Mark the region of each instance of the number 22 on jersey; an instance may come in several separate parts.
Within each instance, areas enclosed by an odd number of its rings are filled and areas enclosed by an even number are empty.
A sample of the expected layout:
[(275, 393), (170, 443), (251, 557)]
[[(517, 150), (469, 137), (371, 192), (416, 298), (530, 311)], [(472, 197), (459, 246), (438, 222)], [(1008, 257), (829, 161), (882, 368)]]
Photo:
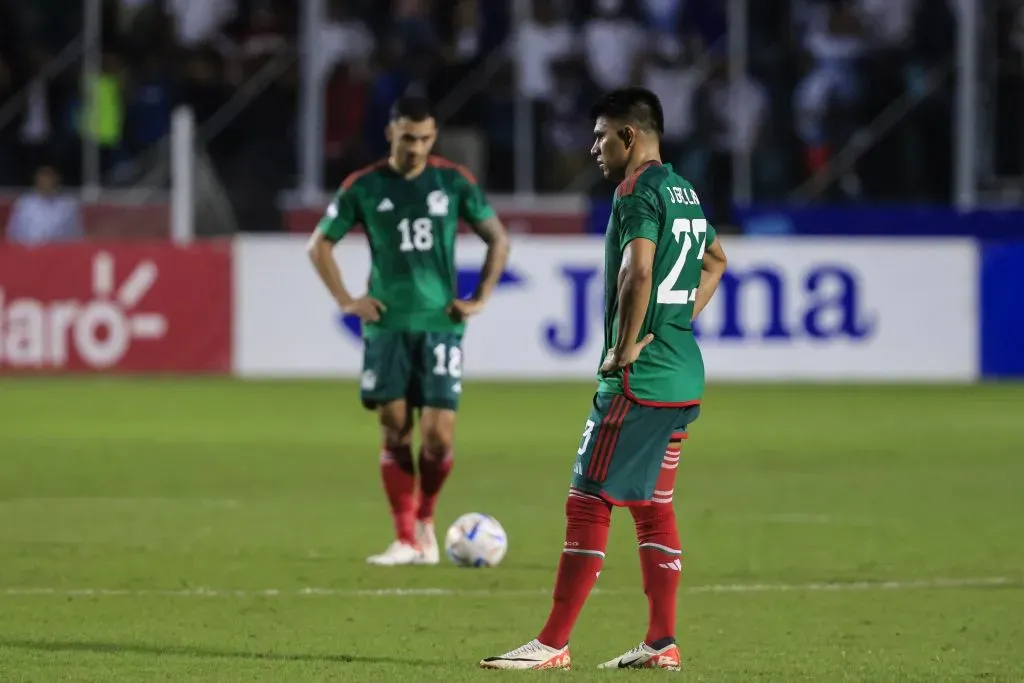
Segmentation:
[(695, 240), (697, 244), (696, 262), (700, 264), (704, 257), (708, 224), (706, 219), (696, 219), (678, 218), (673, 221), (671, 229), (675, 241), (679, 242), (682, 236), (682, 246), (680, 252), (669, 273), (657, 286), (657, 296), (656, 300), (658, 304), (684, 305), (695, 301), (697, 289), (683, 290), (674, 289), (682, 273)]

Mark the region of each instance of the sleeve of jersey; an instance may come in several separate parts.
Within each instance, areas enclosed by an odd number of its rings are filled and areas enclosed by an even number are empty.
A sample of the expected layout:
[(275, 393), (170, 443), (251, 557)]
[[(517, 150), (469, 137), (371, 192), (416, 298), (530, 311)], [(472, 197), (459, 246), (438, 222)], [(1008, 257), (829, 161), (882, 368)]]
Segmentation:
[(352, 188), (343, 189), (337, 192), (317, 226), (317, 230), (332, 242), (336, 242), (343, 238), (360, 220), (356, 191)]
[(477, 224), (496, 215), (494, 210), (489, 203), (481, 187), (470, 179), (463, 179), (459, 210), (461, 218), (471, 224)]
[(706, 245), (709, 246), (714, 243), (717, 237), (717, 232), (712, 224), (709, 222), (707, 226), (706, 239)]
[(616, 205), (617, 220), (620, 227), (620, 248), (624, 250), (629, 242), (637, 238), (645, 238), (657, 244), (659, 238), (660, 224), (657, 209), (651, 197), (646, 193), (637, 192), (619, 199)]

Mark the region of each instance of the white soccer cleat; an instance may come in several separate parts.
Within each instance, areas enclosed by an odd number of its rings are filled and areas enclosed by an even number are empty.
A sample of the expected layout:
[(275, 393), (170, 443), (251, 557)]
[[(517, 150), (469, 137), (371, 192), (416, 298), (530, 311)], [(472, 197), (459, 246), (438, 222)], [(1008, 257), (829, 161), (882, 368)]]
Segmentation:
[(681, 657), (677, 645), (671, 644), (657, 651), (645, 643), (641, 644), (616, 658), (599, 665), (599, 669), (650, 668), (677, 671), (681, 669)]
[(415, 534), (416, 540), (420, 548), (421, 555), (417, 564), (430, 565), (436, 565), (440, 562), (439, 555), (439, 549), (433, 522), (428, 520), (421, 521), (417, 520), (415, 528)]
[(418, 564), (422, 556), (421, 550), (416, 546), (397, 540), (389, 546), (385, 552), (377, 555), (373, 555), (367, 558), (367, 563), (379, 566), (396, 566)]
[(490, 657), (480, 661), (479, 666), (485, 669), (520, 670), (532, 670), (555, 669), (567, 670), (571, 668), (571, 659), (568, 646), (561, 649), (556, 649), (543, 644), (535, 639), (518, 648), (496, 657)]

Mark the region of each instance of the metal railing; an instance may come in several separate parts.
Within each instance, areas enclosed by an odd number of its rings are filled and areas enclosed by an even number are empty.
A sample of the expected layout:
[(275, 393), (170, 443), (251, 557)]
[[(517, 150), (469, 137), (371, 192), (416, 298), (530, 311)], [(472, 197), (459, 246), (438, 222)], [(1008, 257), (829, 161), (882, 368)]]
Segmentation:
[(435, 107), (438, 123), (442, 125), (458, 113), (473, 97), (486, 89), (488, 84), (498, 72), (509, 60), (509, 42), (508, 40), (485, 57), (483, 61), (461, 79)]
[(952, 60), (932, 68), (925, 76), (923, 85), (920, 89), (907, 90), (887, 106), (873, 121), (857, 130), (850, 138), (847, 144), (832, 157), (830, 161), (789, 194), (786, 200), (798, 206), (806, 205), (821, 195), (835, 182), (851, 171), (856, 163), (876, 145), (907, 116), (942, 87), (953, 70)]
[[(82, 57), (84, 46), (84, 41), (80, 35), (70, 42), (39, 72), (35, 76), (32, 82), (42, 82), (47, 83), (63, 73)], [(31, 86), (31, 82), (12, 96), (0, 108), (0, 130), (9, 124), (28, 103)]]
[[(195, 141), (196, 147), (205, 148), (260, 95), (269, 87), (288, 69), (294, 65), (297, 55), (290, 52), (278, 56), (265, 64), (235, 91), (230, 99), (225, 103), (206, 121), (197, 130)], [(134, 182), (128, 195), (129, 201), (143, 203), (154, 200), (169, 179), (170, 136), (166, 136), (147, 155), (151, 159), (142, 165), (151, 167), (138, 181)]]

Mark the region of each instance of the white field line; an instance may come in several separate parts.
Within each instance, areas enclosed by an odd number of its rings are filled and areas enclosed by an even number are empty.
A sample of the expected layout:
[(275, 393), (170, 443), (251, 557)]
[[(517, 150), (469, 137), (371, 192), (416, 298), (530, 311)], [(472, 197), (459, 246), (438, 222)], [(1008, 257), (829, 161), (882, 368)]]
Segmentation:
[[(73, 597), (143, 597), (147, 596), (192, 598), (247, 597), (503, 597), (548, 596), (552, 589), (473, 589), (417, 588), (343, 589), (311, 587), (285, 590), (275, 589), (238, 590), (205, 588), (165, 589), (119, 589), (85, 588), (75, 589), (36, 587), (13, 588), (0, 588), (0, 596), (13, 597), (40, 596)], [(940, 579), (895, 581), (830, 582), (791, 584), (751, 583), (699, 585), (684, 587), (684, 592), (695, 594), (707, 593), (718, 594), (741, 593), (812, 592), (889, 591), (940, 589), (957, 589), (1008, 586), (1024, 586), (1024, 580), (1010, 577), (987, 577), (983, 578)], [(636, 590), (614, 589), (608, 590), (596, 589), (593, 593), (609, 595), (634, 594)]]

